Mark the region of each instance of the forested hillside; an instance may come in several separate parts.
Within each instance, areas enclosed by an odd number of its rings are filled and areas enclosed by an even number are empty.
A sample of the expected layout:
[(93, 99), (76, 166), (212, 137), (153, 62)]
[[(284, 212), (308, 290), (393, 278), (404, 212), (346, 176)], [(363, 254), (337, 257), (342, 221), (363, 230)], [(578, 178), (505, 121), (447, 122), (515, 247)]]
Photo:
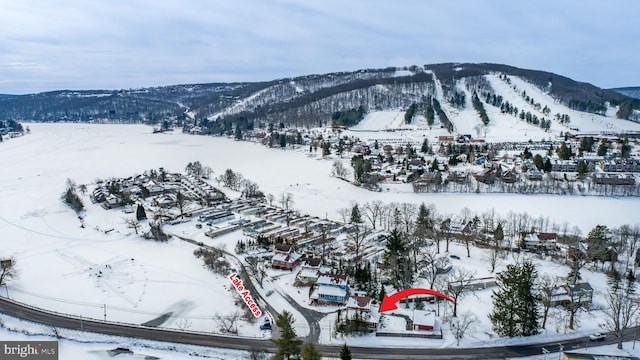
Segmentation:
[[(457, 108), (465, 106), (465, 99), (472, 100), (481, 115), (481, 101), (495, 102), (502, 95), (493, 89), (485, 75), (500, 74), (518, 77), (534, 85), (570, 109), (604, 115), (613, 108), (618, 118), (637, 120), (640, 101), (629, 97), (633, 92), (605, 90), (552, 73), (497, 64), (465, 64), (445, 63), (439, 64), (399, 68), (373, 69), (305, 76), (253, 83), (225, 83), (178, 85), (140, 89), (71, 91), (67, 90), (17, 96), (0, 95), (0, 119), (28, 121), (134, 122), (159, 123), (168, 119), (190, 121), (195, 125), (224, 128), (240, 121), (253, 124), (273, 123), (307, 127), (328, 124), (334, 113), (362, 107), (367, 112), (392, 109), (412, 109), (413, 113), (427, 117), (443, 103), (448, 103)], [(441, 111), (439, 117), (446, 124), (446, 114)]]

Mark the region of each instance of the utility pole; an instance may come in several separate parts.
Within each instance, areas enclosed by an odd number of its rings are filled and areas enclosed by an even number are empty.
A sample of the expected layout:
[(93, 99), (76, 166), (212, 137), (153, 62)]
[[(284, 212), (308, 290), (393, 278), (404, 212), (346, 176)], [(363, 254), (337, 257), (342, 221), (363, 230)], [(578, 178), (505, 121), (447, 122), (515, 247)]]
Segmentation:
[(107, 303), (103, 304), (104, 312), (104, 321), (106, 322), (107, 315), (106, 312), (106, 304)]
[(561, 343), (558, 343), (559, 347), (559, 360), (562, 360), (562, 358), (564, 347)]

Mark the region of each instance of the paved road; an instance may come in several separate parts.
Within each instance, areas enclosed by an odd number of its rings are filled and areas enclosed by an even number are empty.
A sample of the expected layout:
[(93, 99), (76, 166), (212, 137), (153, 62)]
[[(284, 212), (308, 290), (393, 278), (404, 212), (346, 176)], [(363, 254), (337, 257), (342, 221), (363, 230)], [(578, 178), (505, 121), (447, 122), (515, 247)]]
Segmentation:
[[(203, 333), (185, 332), (174, 330), (160, 329), (91, 320), (82, 320), (25, 306), (8, 299), (0, 297), (0, 312), (15, 317), (47, 325), (77, 330), (81, 330), (104, 334), (169, 342), (224, 348), (244, 350), (255, 350), (272, 352), (276, 349), (270, 340), (264, 340), (221, 336)], [(537, 355), (541, 355), (543, 347), (552, 352), (557, 352), (559, 347), (556, 342), (542, 344), (477, 348), (465, 348), (431, 349), (352, 347), (351, 350), (354, 358), (359, 359), (452, 359), (501, 359)], [(583, 338), (562, 342), (565, 350), (596, 345)], [(318, 345), (317, 347), (324, 355), (337, 357), (339, 352), (339, 346)], [(610, 334), (606, 340), (599, 342), (598, 345), (615, 343), (616, 338)], [(625, 337), (625, 341), (633, 340), (634, 330), (630, 330)]]
[[(318, 343), (321, 332), (319, 322), (326, 314), (310, 309), (304, 307), (298, 304), (295, 300), (285, 293), (276, 288), (279, 294), (295, 309), (304, 317), (308, 324), (309, 328), (309, 335), (305, 339), (307, 342)], [(261, 300), (261, 303), (271, 315), (274, 321), (277, 317), (278, 313), (260, 294), (257, 290), (242, 261), (233, 254), (222, 249), (218, 249), (230, 257), (234, 258), (240, 266), (240, 274), (243, 280), (243, 284), (251, 293), (254, 298)], [(212, 247), (183, 236), (173, 233), (169, 233), (173, 236), (183, 241), (206, 248), (213, 249)], [(273, 339), (279, 336), (277, 327), (274, 326)]]

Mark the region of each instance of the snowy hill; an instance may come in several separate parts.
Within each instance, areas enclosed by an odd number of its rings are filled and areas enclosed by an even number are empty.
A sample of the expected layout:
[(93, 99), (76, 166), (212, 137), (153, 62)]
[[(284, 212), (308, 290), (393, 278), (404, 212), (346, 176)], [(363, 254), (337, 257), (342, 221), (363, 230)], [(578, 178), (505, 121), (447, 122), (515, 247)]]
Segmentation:
[[(116, 90), (62, 91), (0, 98), (0, 118), (19, 120), (110, 122), (137, 122), (160, 123), (164, 121), (175, 121), (177, 125), (200, 125), (208, 133), (224, 133), (236, 128), (247, 129), (269, 123), (305, 127), (330, 124), (333, 113), (363, 106), (370, 115), (379, 112), (404, 112), (413, 104), (415, 108), (415, 121), (423, 121), (422, 125), (413, 123), (414, 127), (423, 127), (427, 109), (441, 104), (442, 112), (436, 115), (433, 126), (444, 125), (453, 132), (500, 137), (501, 133), (525, 132), (535, 137), (544, 137), (536, 123), (544, 117), (545, 122), (552, 119), (549, 130), (556, 131), (574, 127), (591, 131), (614, 131), (635, 129), (632, 123), (618, 121), (617, 117), (639, 121), (640, 102), (615, 91), (600, 89), (592, 85), (575, 81), (557, 74), (496, 64), (455, 64), (449, 63), (399, 68), (372, 69), (317, 75), (310, 75), (264, 82), (179, 85), (141, 89)], [(537, 117), (517, 124), (519, 114), (505, 114), (496, 99), (507, 102)], [(491, 121), (486, 130), (471, 100), (474, 94), (478, 94)], [(403, 124), (402, 116), (398, 115), (387, 127), (396, 128)], [(571, 121), (560, 124), (552, 118), (556, 115), (568, 115)], [(509, 77), (510, 85), (504, 81), (505, 77)], [(545, 106), (546, 114), (540, 113)]]
[(612, 90), (620, 93), (626, 96), (638, 99), (640, 99), (640, 87), (625, 87), (623, 88), (615, 88), (610, 90)]

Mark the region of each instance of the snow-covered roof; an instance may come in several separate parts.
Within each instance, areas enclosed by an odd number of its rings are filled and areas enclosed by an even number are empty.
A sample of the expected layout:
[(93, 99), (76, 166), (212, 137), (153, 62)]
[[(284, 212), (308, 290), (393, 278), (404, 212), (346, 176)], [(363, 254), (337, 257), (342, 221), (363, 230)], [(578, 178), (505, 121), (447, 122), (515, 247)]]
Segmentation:
[(305, 278), (317, 278), (318, 274), (318, 270), (316, 269), (314, 269), (303, 267), (298, 274), (300, 277)]
[(288, 262), (292, 263), (298, 260), (302, 255), (298, 254), (294, 252), (290, 253), (282, 253), (276, 252), (272, 258), (272, 261)]
[(318, 274), (318, 278), (317, 283), (320, 285), (337, 286), (341, 286), (346, 287), (348, 284), (346, 275), (329, 274), (321, 273), (322, 274)]
[(414, 325), (435, 326), (435, 312), (431, 311), (421, 310), (414, 310), (413, 315), (413, 321)]
[(320, 295), (332, 296), (343, 297), (347, 295), (347, 291), (343, 289), (332, 286), (322, 285), (320, 285), (317, 289), (312, 296), (312, 298), (316, 298)]

